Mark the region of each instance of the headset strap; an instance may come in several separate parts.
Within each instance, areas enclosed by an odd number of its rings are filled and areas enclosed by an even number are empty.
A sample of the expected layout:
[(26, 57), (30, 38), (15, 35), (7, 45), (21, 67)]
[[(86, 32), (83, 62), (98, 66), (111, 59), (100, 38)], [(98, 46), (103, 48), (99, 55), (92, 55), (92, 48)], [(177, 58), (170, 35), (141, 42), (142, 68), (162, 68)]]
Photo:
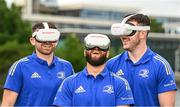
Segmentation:
[(48, 23), (47, 22), (43, 22), (44, 28), (45, 29), (49, 29)]

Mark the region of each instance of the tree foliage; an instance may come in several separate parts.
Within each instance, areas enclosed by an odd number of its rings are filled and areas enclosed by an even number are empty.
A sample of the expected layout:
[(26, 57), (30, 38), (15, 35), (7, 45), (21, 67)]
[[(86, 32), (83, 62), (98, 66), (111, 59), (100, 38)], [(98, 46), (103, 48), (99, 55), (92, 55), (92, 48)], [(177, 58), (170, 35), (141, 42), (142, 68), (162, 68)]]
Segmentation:
[(12, 8), (7, 8), (5, 0), (0, 0), (0, 18), (1, 16), (0, 25), (0, 44), (4, 44), (8, 41), (17, 40), (19, 44), (20, 43), (23, 43), (28, 41), (27, 39), (28, 37), (31, 33), (31, 28), (30, 23), (23, 21), (21, 17), (21, 8), (16, 6), (13, 3), (11, 7)]
[[(32, 53), (33, 47), (28, 44), (20, 44), (16, 41), (10, 41), (8, 42), (7, 42), (3, 45), (0, 46), (0, 57), (1, 55), (0, 62), (0, 80), (1, 78), (0, 84), (0, 88), (2, 89), (4, 83), (5, 81), (6, 76), (8, 72), (8, 70), (13, 63), (23, 57), (28, 55)], [(0, 89), (0, 100), (2, 95), (2, 90), (1, 91)]]
[(84, 51), (84, 47), (81, 41), (80, 40), (77, 36), (78, 35), (73, 34), (69, 34), (71, 35), (67, 35), (69, 36), (67, 37), (62, 41), (60, 41), (58, 49), (56, 52), (56, 55), (60, 56), (62, 58), (67, 60), (71, 62), (75, 70), (75, 72), (77, 72), (83, 69), (85, 65)]
[[(32, 52), (32, 48), (26, 43), (28, 41), (28, 37), (31, 33), (31, 27), (29, 22), (26, 22), (22, 20), (21, 15), (21, 8), (16, 6), (13, 4), (11, 8), (7, 8), (5, 0), (0, 0), (0, 57), (0, 80), (1, 78), (0, 85), (0, 89), (2, 89), (7, 73), (8, 70), (10, 66), (15, 60), (19, 59), (24, 56), (30, 53), (31, 50)], [(0, 90), (0, 100), (2, 95), (2, 90)]]

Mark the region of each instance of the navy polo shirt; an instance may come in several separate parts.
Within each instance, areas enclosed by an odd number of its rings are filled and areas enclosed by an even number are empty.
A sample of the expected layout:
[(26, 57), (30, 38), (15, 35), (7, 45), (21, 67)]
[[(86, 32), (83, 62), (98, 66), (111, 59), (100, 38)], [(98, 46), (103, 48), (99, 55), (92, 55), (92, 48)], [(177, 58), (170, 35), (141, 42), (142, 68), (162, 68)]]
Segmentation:
[(53, 104), (55, 105), (62, 106), (108, 106), (125, 105), (129, 105), (134, 103), (132, 95), (131, 90), (127, 81), (123, 78), (119, 77), (113, 73), (109, 72), (106, 68), (98, 75), (97, 75), (95, 79), (94, 76), (88, 74), (86, 67), (82, 72), (75, 74), (65, 79), (61, 85), (58, 91)]
[(48, 106), (52, 105), (55, 96), (59, 86), (63, 80), (64, 79), (72, 74), (73, 74), (73, 69), (71, 64), (70, 63), (55, 56), (54, 57), (51, 65), (49, 65), (49, 67), (47, 62), (37, 57), (35, 53), (33, 53), (33, 54), (22, 59), (14, 63), (9, 70), (9, 74), (8, 75), (5, 83), (4, 88), (7, 89), (14, 91), (18, 93), (18, 96), (16, 101), (15, 106)]
[(129, 83), (132, 90), (135, 103), (136, 106), (159, 106), (158, 95), (158, 94), (169, 91), (178, 89), (176, 87), (176, 85), (174, 75), (174, 74), (168, 62), (162, 57), (156, 53), (155, 53), (150, 49), (148, 48), (144, 55), (142, 57), (138, 62), (134, 63), (129, 59), (127, 51), (109, 60), (106, 65), (109, 70), (117, 74), (118, 75), (123, 77), (127, 79)]

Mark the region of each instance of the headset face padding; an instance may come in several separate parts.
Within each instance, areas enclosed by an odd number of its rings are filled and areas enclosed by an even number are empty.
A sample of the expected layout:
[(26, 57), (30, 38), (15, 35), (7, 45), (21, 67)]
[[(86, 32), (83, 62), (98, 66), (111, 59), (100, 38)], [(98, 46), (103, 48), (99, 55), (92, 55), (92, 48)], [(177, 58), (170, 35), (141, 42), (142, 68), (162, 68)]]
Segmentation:
[(112, 24), (111, 29), (111, 31), (112, 35), (117, 36), (130, 36), (134, 35), (136, 31), (140, 31), (143, 30), (147, 31), (150, 30), (150, 26), (135, 26), (131, 24), (125, 22), (131, 17), (135, 15), (131, 15), (126, 17), (121, 21), (123, 22), (119, 23)]
[(110, 40), (106, 35), (100, 34), (88, 34), (85, 38), (84, 40), (85, 44), (85, 46), (88, 50), (88, 47), (90, 49), (96, 47), (97, 47), (104, 50), (108, 50), (110, 46)]
[(57, 29), (53, 29), (49, 28), (48, 24), (47, 23), (43, 23), (45, 28), (43, 29), (39, 29), (39, 30), (34, 32), (32, 35), (32, 37), (34, 37), (39, 41), (45, 42), (48, 41), (58, 41), (60, 37), (60, 33)]
[[(128, 35), (126, 36), (133, 36), (136, 32), (136, 30), (131, 30), (131, 33)], [(136, 26), (135, 25), (131, 23), (126, 23), (132, 26)]]

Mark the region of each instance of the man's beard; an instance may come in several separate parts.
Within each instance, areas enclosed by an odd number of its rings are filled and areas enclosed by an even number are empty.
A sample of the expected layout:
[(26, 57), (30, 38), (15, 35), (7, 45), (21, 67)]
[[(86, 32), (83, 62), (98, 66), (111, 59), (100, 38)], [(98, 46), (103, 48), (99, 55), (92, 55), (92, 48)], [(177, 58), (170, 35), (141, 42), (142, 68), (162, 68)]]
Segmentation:
[(96, 66), (103, 65), (106, 61), (107, 60), (106, 55), (107, 53), (103, 55), (102, 55), (97, 59), (93, 59), (91, 55), (91, 53), (87, 53), (86, 51), (86, 58), (87, 62), (93, 66)]

